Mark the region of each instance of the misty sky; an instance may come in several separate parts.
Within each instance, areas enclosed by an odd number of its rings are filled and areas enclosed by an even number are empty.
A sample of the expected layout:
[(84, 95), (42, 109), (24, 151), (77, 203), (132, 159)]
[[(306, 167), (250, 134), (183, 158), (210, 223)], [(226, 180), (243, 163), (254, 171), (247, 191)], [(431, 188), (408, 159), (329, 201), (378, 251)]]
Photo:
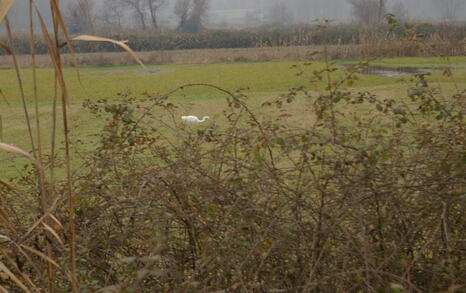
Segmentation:
[[(211, 0), (211, 3), (207, 20), (207, 26), (213, 26), (219, 22), (219, 18), (223, 18), (222, 21), (227, 23), (229, 19), (223, 16), (229, 11), (241, 13), (240, 9), (266, 13), (273, 5), (281, 2), (286, 4), (295, 22), (309, 22), (318, 18), (324, 18), (331, 19), (341, 22), (345, 22), (354, 20), (348, 0)], [(411, 19), (426, 20), (440, 19), (442, 16), (438, 5), (443, 1), (466, 1), (466, 0), (388, 0), (388, 9), (392, 8), (395, 2), (402, 2), (408, 10), (408, 14)], [(17, 0), (10, 14), (10, 19), (14, 27), (19, 28), (27, 26), (28, 11), (27, 6), (29, 1), (21, 0)], [(174, 20), (172, 7), (168, 6), (163, 10), (162, 22), (165, 21), (167, 26), (173, 25)], [(36, 0), (41, 10), (48, 19), (48, 0)], [(457, 18), (466, 20), (466, 4), (458, 13)], [(96, 15), (100, 9), (98, 4), (104, 2), (101, 0), (94, 0), (97, 4)], [(231, 23), (231, 27), (241, 26), (237, 19), (236, 22)], [(61, 0), (62, 6), (66, 6), (67, 1), (77, 1), (75, 0)], [(169, 0), (172, 4), (177, 0)]]

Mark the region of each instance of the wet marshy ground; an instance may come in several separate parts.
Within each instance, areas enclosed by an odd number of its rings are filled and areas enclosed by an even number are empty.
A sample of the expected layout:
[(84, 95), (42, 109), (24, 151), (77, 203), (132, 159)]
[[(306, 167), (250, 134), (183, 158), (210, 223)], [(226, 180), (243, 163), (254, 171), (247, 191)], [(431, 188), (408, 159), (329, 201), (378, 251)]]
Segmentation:
[(363, 69), (362, 69), (360, 73), (364, 74), (384, 76), (385, 77), (406, 77), (413, 76), (417, 74), (424, 73), (425, 73), (433, 70), (428, 69), (424, 69), (412, 67), (400, 67), (394, 68), (378, 66), (369, 66)]
[[(373, 66), (368, 66), (358, 70), (359, 73), (369, 75), (376, 75), (386, 77), (409, 77), (414, 76), (418, 74), (434, 73), (436, 71), (441, 71), (446, 72), (451, 70), (451, 67), (395, 67)], [(344, 65), (347, 66), (352, 66), (350, 65)]]

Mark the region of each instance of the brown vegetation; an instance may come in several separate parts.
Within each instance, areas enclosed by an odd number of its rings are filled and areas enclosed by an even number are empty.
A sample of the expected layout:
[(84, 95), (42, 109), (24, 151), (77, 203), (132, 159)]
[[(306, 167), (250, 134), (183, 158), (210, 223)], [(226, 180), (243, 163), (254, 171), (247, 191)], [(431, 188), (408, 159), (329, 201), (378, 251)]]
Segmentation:
[[(148, 52), (139, 52), (138, 55), (145, 64), (191, 64), (237, 62), (283, 61), (303, 61), (311, 59), (311, 53), (318, 52), (312, 55), (312, 59), (324, 60), (324, 50), (329, 59), (361, 59), (369, 56), (378, 57), (408, 57), (417, 56), (421, 57), (442, 56), (464, 56), (466, 52), (466, 43), (461, 41), (451, 41), (447, 42), (433, 37), (431, 40), (422, 42), (390, 41), (370, 42), (360, 45), (300, 46), (272, 47), (226, 49), (165, 50)], [(64, 66), (72, 66), (75, 59), (83, 66), (122, 65), (135, 65), (134, 57), (122, 52), (90, 53), (62, 54)], [(37, 67), (51, 67), (52, 63), (48, 55), (37, 55)], [(0, 68), (13, 68), (12, 60), (7, 56), (0, 56)], [(18, 60), (22, 67), (27, 67), (31, 62), (29, 55), (19, 55)]]

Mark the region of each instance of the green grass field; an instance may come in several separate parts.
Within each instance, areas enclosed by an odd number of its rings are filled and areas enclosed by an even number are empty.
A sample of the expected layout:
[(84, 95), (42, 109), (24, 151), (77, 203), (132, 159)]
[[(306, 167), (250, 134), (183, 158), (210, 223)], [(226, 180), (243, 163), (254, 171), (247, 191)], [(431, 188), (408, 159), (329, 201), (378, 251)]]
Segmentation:
[[(324, 82), (310, 85), (308, 78), (314, 70), (322, 69), (324, 65), (321, 61), (306, 66), (302, 63), (292, 62), (266, 62), (262, 63), (236, 63), (193, 65), (170, 65), (150, 66), (143, 68), (135, 66), (119, 67), (88, 67), (79, 69), (81, 83), (74, 68), (66, 68), (65, 73), (71, 98), (74, 137), (86, 141), (90, 135), (99, 133), (102, 124), (80, 106), (85, 99), (96, 100), (100, 99), (117, 100), (119, 92), (128, 92), (135, 96), (146, 92), (156, 95), (165, 93), (181, 85), (191, 83), (210, 83), (232, 91), (242, 88), (245, 94), (249, 95), (253, 104), (271, 97), (275, 97), (293, 87), (305, 86), (312, 90), (318, 91), (323, 89)], [(394, 67), (410, 66), (423, 69), (436, 68), (429, 80), (446, 95), (466, 88), (466, 57), (454, 57), (449, 59), (433, 58), (400, 58), (377, 60), (370, 64), (379, 66)], [(30, 148), (16, 77), (13, 70), (5, 69), (0, 71), (0, 113), (3, 123), (3, 142), (13, 144), (26, 149)], [(172, 98), (186, 105), (184, 114), (207, 115), (214, 116), (221, 112), (224, 105), (225, 95), (204, 87), (182, 90)], [(360, 79), (351, 87), (357, 90), (370, 91), (386, 97), (404, 97), (407, 89), (412, 83), (409, 78), (389, 77), (359, 74)], [(52, 101), (54, 89), (53, 69), (38, 69), (39, 98), (43, 142), (47, 146), (50, 140)], [(32, 81), (31, 70), (22, 71), (31, 118), (33, 119)], [(306, 114), (304, 107), (296, 107), (296, 120)], [(454, 75), (450, 77), (443, 76), (441, 68), (452, 68)], [(336, 66), (358, 62), (354, 60), (342, 60), (334, 62)], [(8, 157), (1, 153), (0, 164), (7, 163)], [(300, 68), (306, 72), (300, 76), (296, 75)], [(335, 79), (340, 77), (343, 73), (336, 73)]]

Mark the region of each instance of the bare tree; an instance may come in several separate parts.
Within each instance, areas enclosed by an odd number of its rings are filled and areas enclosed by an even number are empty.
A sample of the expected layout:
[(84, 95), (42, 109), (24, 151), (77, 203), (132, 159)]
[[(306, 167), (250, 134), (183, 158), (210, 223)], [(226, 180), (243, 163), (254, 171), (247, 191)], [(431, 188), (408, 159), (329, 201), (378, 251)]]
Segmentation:
[(383, 20), (383, 16), (386, 12), (386, 0), (349, 0), (349, 2), (353, 7), (353, 12), (354, 16), (358, 18), (362, 22), (366, 24), (374, 24), (379, 23)]
[[(159, 12), (167, 2), (169, 0), (115, 0), (130, 10), (135, 18), (141, 29), (145, 30), (151, 27), (155, 30), (159, 30), (159, 25), (158, 16)], [(147, 23), (150, 21), (150, 24)]]
[(144, 8), (145, 0), (119, 0), (122, 4), (131, 10), (132, 10), (134, 16), (135, 16), (141, 27), (141, 29), (146, 30), (147, 28), (146, 20), (145, 7)]
[(161, 8), (167, 3), (167, 0), (146, 0), (147, 6), (149, 10), (150, 14), (151, 24), (152, 22), (152, 27), (154, 30), (158, 30), (159, 29), (158, 18), (158, 13)]
[(179, 19), (178, 30), (184, 32), (197, 33), (202, 30), (203, 24), (208, 10), (209, 4), (209, 0), (177, 0), (175, 7), (175, 14)]
[(378, 15), (378, 23), (381, 23), (383, 19), (386, 12), (386, 1), (388, 0), (379, 0)]
[(179, 21), (178, 26), (178, 30), (183, 30), (183, 29), (187, 24), (190, 12), (192, 7), (192, 3), (191, 0), (177, 0), (174, 11), (175, 15), (178, 17)]
[(93, 32), (95, 30), (95, 26), (93, 13), (94, 3), (92, 0), (79, 0), (77, 1), (69, 2), (66, 7), (65, 14), (65, 21), (68, 26), (69, 30), (73, 33), (87, 32), (89, 31)]
[(86, 24), (86, 27), (92, 31), (96, 30), (95, 29), (95, 26), (93, 14), (92, 12), (94, 7), (94, 3), (93, 0), (78, 0), (78, 4), (81, 10), (84, 17), (84, 20)]
[(101, 21), (102, 25), (111, 28), (123, 29), (124, 13), (124, 8), (121, 2), (113, 0), (105, 0), (103, 7), (99, 14), (99, 18)]
[(208, 10), (209, 0), (193, 0), (193, 8), (192, 8), (190, 17), (188, 22), (190, 27), (191, 32), (196, 33), (197, 33), (202, 29), (204, 20), (206, 16)]

